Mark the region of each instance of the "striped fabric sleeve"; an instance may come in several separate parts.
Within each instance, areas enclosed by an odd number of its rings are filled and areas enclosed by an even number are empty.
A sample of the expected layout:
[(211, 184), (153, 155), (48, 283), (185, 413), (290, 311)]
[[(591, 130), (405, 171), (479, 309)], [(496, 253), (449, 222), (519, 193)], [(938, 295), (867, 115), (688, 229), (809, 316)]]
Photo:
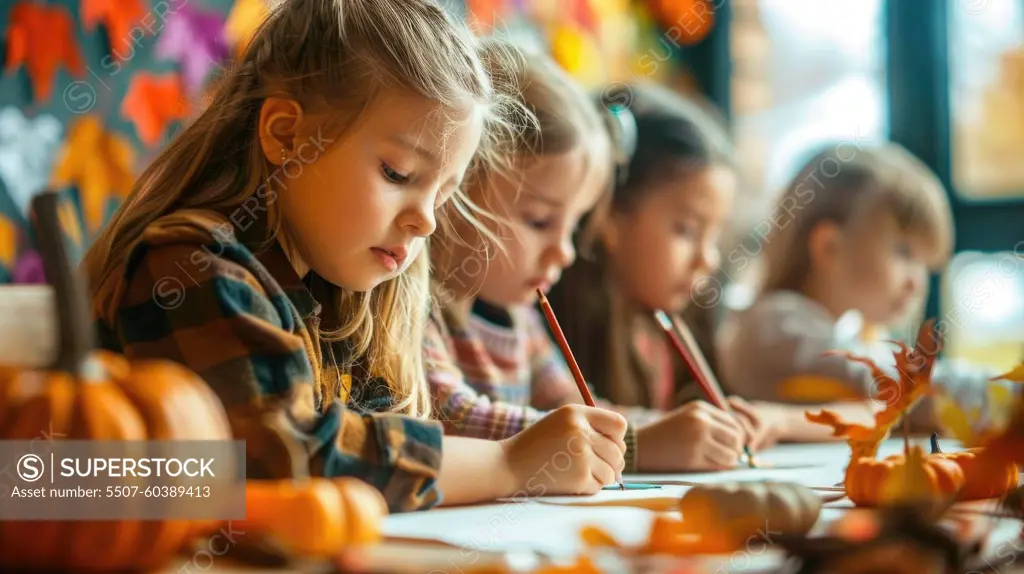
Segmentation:
[(446, 434), (495, 440), (511, 437), (544, 416), (546, 412), (527, 406), (519, 406), (499, 401), (493, 401), (488, 397), (479, 393), (468, 384), (454, 352), (452, 342), (439, 325), (440, 318), (435, 317), (428, 322), (424, 339), (424, 356), (427, 372), (427, 377), (434, 405), (434, 416), (442, 421)]
[[(198, 263), (195, 255), (203, 246), (173, 244), (149, 248), (133, 255), (134, 264), (118, 310), (114, 334), (123, 353), (131, 359), (158, 358), (173, 360), (193, 370), (211, 386), (226, 408), (236, 436), (243, 435), (247, 442), (247, 473), (280, 477), (304, 466), (314, 475), (357, 477), (373, 484), (383, 492), (393, 513), (435, 506), (441, 500), (436, 484), (441, 457), (442, 427), (437, 422), (384, 413), (359, 414), (337, 401), (320, 410), (315, 405), (312, 368), (295, 312), (276, 284), (270, 289), (257, 276), (264, 271), (245, 249), (228, 246), (216, 257), (207, 256)], [(290, 450), (263, 443), (267, 433), (252, 433), (246, 421), (252, 412), (272, 412), (281, 425), (276, 437), (296, 437), (304, 443), (308, 459), (298, 466), (284, 454)]]
[(523, 310), (521, 319), (528, 334), (531, 375), (531, 404), (540, 409), (553, 409), (566, 404), (575, 403), (582, 403), (582, 398), (570, 371), (556, 344), (550, 339), (539, 311), (532, 307)]

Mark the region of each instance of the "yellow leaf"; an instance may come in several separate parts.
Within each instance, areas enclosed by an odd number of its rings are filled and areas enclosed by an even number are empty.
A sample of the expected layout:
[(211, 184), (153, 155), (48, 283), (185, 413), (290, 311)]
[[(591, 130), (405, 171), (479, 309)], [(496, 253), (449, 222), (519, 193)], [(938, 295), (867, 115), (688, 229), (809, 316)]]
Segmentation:
[(55, 165), (52, 182), (57, 186), (76, 185), (79, 191), (85, 223), (90, 233), (96, 232), (102, 225), (108, 201), (111, 197), (125, 198), (130, 193), (134, 180), (135, 153), (128, 141), (119, 135), (106, 131), (97, 117), (88, 114), (70, 127), (65, 147)]
[(266, 0), (237, 0), (231, 10), (225, 23), (224, 34), (230, 45), (234, 46), (240, 51), (246, 47), (252, 35), (269, 13)]
[(0, 215), (0, 263), (9, 269), (13, 268), (16, 254), (17, 240), (17, 229), (7, 216)]
[(1005, 380), (1015, 382), (1024, 383), (1024, 361), (1010, 371), (1001, 375), (992, 378), (991, 380)]
[(934, 396), (934, 406), (936, 415), (941, 427), (950, 433), (965, 445), (973, 444), (975, 437), (972, 427), (972, 421), (968, 416), (954, 400), (947, 396), (939, 394)]
[(553, 30), (551, 36), (551, 55), (556, 62), (577, 81), (587, 87), (596, 85), (603, 80), (605, 71), (602, 66), (603, 58), (595, 39), (587, 32), (577, 27), (566, 25), (558, 25)]
[(799, 375), (790, 378), (781, 383), (778, 391), (782, 399), (795, 402), (820, 403), (848, 400), (855, 400), (861, 397), (852, 391), (848, 385), (833, 378), (811, 375)]

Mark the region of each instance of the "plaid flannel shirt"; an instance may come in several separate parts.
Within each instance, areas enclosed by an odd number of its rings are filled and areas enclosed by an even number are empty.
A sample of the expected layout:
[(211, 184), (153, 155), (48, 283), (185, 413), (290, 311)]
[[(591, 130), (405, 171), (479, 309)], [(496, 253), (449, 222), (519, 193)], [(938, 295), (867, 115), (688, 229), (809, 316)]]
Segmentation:
[[(223, 402), (236, 438), (246, 440), (247, 473), (250, 478), (286, 478), (303, 475), (354, 476), (374, 485), (383, 493), (392, 512), (429, 508), (441, 500), (436, 483), (441, 460), (442, 428), (439, 422), (386, 412), (392, 403), (385, 383), (337, 368), (348, 351), (344, 342), (321, 339), (321, 316), (329, 329), (334, 306), (315, 296), (330, 287), (312, 272), (303, 283), (276, 241), (257, 255), (248, 247), (258, 242), (241, 240), (228, 218), (214, 212), (190, 210), (167, 215), (150, 225), (130, 254), (122, 282), (110, 294), (96, 293), (99, 334), (105, 347), (133, 359), (160, 358), (179, 362), (201, 376)], [(322, 397), (321, 383), (328, 380), (341, 385), (341, 397)]]
[[(425, 332), (425, 357), (435, 413), (444, 423), (446, 433), (496, 440), (513, 436), (545, 415), (550, 410), (565, 404), (583, 402), (574, 380), (558, 349), (549, 336), (541, 313), (534, 306), (509, 310), (497, 308), (478, 300), (474, 302), (468, 321), (463, 326), (447, 311), (435, 310)], [(636, 426), (652, 418), (652, 411), (633, 408), (622, 408), (595, 397), (597, 406), (621, 412), (628, 419), (626, 463), (628, 472), (636, 471)]]
[(499, 310), (477, 301), (465, 326), (457, 326), (444, 310), (433, 313), (425, 333), (425, 360), (436, 416), (443, 421), (446, 433), (485, 439), (498, 440), (513, 436), (558, 406), (581, 400), (568, 370), (546, 333), (535, 309), (524, 309), (514, 312)]

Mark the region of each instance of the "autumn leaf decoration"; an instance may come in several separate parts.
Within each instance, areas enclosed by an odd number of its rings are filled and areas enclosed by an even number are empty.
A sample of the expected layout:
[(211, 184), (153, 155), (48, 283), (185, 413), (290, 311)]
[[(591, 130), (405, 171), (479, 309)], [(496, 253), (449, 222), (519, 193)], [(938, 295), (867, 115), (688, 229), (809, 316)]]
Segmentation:
[[(1003, 431), (997, 434), (990, 439), (984, 441), (985, 455), (998, 460), (1007, 460), (1020, 464), (1024, 464), (1024, 396), (1019, 394), (1008, 423)], [(1020, 364), (1009, 372), (994, 378), (1019, 383), (1024, 383), (1024, 364)]]
[(1018, 383), (1024, 383), (1024, 362), (1022, 362), (1006, 373), (992, 378), (991, 381), (1002, 380)]
[(6, 35), (7, 48), (6, 71), (11, 72), (21, 64), (25, 64), (29, 78), (32, 82), (34, 95), (37, 101), (48, 102), (51, 96), (58, 66), (62, 65), (75, 76), (83, 74), (83, 63), (75, 41), (74, 30), (70, 13), (63, 7), (24, 2), (13, 6)]
[(189, 107), (183, 93), (177, 75), (171, 74), (157, 76), (147, 73), (140, 73), (133, 77), (122, 105), (122, 114), (133, 122), (141, 140), (148, 146), (154, 146), (159, 140), (170, 122), (186, 118)]
[(78, 188), (87, 229), (91, 233), (98, 231), (104, 222), (105, 211), (111, 197), (125, 198), (131, 190), (134, 180), (135, 153), (128, 141), (119, 135), (106, 131), (98, 118), (94, 116), (85, 116), (70, 128), (67, 142), (53, 174), (54, 184), (59, 186), (75, 184)]
[(889, 341), (898, 346), (894, 356), (898, 379), (892, 377), (883, 370), (871, 359), (843, 351), (829, 351), (826, 355), (840, 356), (854, 362), (862, 363), (870, 368), (876, 388), (873, 398), (886, 402), (886, 407), (875, 415), (875, 427), (890, 429), (925, 396), (933, 393), (931, 374), (941, 346), (940, 336), (934, 326), (934, 320), (929, 320), (920, 327), (914, 348), (910, 348), (901, 341)]
[(85, 28), (90, 31), (94, 30), (98, 24), (102, 23), (107, 33), (108, 42), (114, 59), (118, 61), (125, 61), (132, 58), (138, 39), (132, 36), (133, 32), (139, 34), (153, 31), (152, 26), (138, 25), (146, 15), (146, 8), (142, 0), (81, 0), (81, 15)]
[(247, 47), (254, 33), (269, 14), (267, 0), (237, 0), (230, 11), (224, 27), (224, 36), (228, 43), (235, 48), (236, 54), (242, 54)]
[(888, 437), (890, 428), (870, 428), (857, 424), (846, 422), (834, 412), (829, 410), (823, 410), (818, 413), (805, 412), (806, 419), (811, 422), (828, 426), (833, 429), (833, 436), (845, 438), (851, 449), (851, 461), (863, 457), (876, 457), (880, 443)]
[(196, 94), (201, 91), (212, 69), (219, 66), (229, 55), (229, 49), (225, 38), (224, 19), (220, 14), (202, 11), (191, 4), (186, 4), (179, 7), (170, 15), (156, 47), (157, 52), (161, 57), (178, 62), (181, 68), (185, 84), (190, 93)]

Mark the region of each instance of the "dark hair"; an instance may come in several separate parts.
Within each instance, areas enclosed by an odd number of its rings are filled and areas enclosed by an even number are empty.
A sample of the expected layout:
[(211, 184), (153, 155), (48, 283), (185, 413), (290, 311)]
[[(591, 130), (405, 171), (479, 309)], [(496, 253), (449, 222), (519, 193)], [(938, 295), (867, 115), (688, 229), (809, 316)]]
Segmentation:
[(666, 173), (677, 174), (679, 170), (701, 169), (713, 165), (725, 164), (732, 165), (732, 148), (727, 131), (711, 109), (703, 107), (696, 102), (653, 85), (637, 84), (624, 86), (602, 92), (599, 97), (599, 103), (618, 126), (611, 129), (621, 160), (612, 199), (612, 208), (616, 210), (628, 210), (634, 207), (658, 179), (666, 177)]
[[(679, 179), (689, 172), (717, 165), (733, 165), (731, 146), (727, 131), (712, 110), (663, 88), (644, 84), (634, 84), (603, 91), (598, 98), (601, 108), (605, 110), (617, 160), (614, 189), (607, 199), (589, 215), (578, 238), (581, 255), (549, 293), (548, 298), (558, 317), (567, 340), (583, 372), (598, 394), (618, 404), (648, 406), (651, 400), (645, 379), (649, 368), (632, 346), (626, 331), (635, 324), (629, 320), (633, 309), (614, 293), (607, 278), (605, 258), (600, 248), (599, 229), (611, 212), (624, 212), (635, 208), (663, 178)], [(683, 316), (700, 341), (706, 343), (711, 316), (699, 316), (707, 309), (691, 307)], [(690, 388), (687, 367), (676, 357), (672, 357), (680, 401)], [(715, 356), (708, 348), (702, 348), (709, 360)], [(618, 352), (626, 348), (625, 357)]]

